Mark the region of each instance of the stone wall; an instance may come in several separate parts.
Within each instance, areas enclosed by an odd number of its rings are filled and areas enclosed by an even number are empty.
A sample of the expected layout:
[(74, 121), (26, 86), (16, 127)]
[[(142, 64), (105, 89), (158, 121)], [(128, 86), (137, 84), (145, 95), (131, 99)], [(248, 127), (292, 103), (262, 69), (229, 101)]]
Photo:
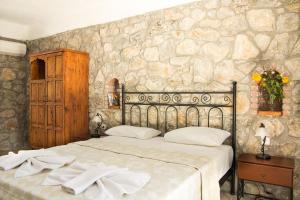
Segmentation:
[(27, 72), (26, 57), (5, 56), (0, 54), (0, 154), (6, 152), (10, 150), (17, 150), (23, 148), (24, 138), (26, 134), (27, 130), (27, 118), (26, 114), (27, 109), (26, 96), (26, 88)]
[[(260, 122), (264, 122), (272, 135), (271, 144), (268, 151), (273, 155), (281, 155), (296, 158), (295, 185), (294, 196), (300, 200), (300, 55), (300, 32), (299, 28), (300, 2), (296, 0), (204, 0), (185, 5), (150, 13), (110, 23), (70, 31), (49, 37), (28, 42), (30, 52), (37, 52), (49, 49), (64, 48), (70, 48), (85, 51), (90, 54), (89, 95), (90, 119), (94, 116), (96, 112), (102, 112), (106, 122), (110, 126), (120, 124), (120, 110), (108, 110), (106, 98), (106, 83), (113, 78), (117, 78), (131, 90), (212, 90), (228, 89), (232, 80), (238, 81), (238, 133), (238, 151), (256, 153), (259, 149), (259, 140), (255, 136), (255, 130)], [(290, 102), (289, 114), (279, 117), (264, 117), (253, 114), (251, 106), (251, 75), (259, 66), (275, 64), (283, 73), (288, 73), (291, 80), (289, 84), (290, 94), (286, 97), (286, 101)], [(286, 199), (287, 190), (273, 190), (278, 194), (280, 199)], [(254, 190), (256, 188), (249, 185), (248, 189)], [(91, 121), (90, 128), (94, 126)]]

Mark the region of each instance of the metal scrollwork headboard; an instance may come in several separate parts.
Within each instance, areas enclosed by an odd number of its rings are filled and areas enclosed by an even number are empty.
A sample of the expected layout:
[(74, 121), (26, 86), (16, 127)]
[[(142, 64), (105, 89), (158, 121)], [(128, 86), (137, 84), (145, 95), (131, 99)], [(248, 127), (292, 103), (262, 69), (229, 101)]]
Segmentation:
[[(163, 132), (167, 132), (170, 126), (173, 128), (178, 128), (184, 126), (189, 126), (192, 122), (190, 121), (194, 120), (194, 126), (207, 126), (209, 127), (216, 126), (215, 121), (219, 121), (218, 128), (224, 129), (226, 128), (231, 130), (232, 136), (232, 146), (235, 151), (236, 135), (236, 87), (237, 83), (233, 81), (231, 90), (225, 91), (201, 91), (167, 92), (163, 91), (157, 92), (141, 92), (125, 91), (125, 85), (122, 85), (122, 124), (130, 123), (128, 124), (133, 125), (152, 127), (158, 129), (163, 129)], [(223, 120), (225, 117), (231, 120), (230, 127), (224, 127), (229, 124)], [(156, 116), (154, 127), (151, 123), (151, 117)], [(191, 117), (191, 113), (194, 113), (194, 117)], [(150, 116), (150, 112), (155, 113)], [(125, 117), (129, 114), (129, 118)], [(173, 121), (173, 125), (172, 127), (171, 121)]]

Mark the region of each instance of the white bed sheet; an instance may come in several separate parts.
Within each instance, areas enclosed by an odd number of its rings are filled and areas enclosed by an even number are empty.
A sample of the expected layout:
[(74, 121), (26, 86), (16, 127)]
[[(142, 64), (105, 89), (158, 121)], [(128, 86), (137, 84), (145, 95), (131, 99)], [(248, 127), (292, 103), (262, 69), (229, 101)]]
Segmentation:
[(118, 142), (130, 145), (135, 144), (133, 145), (149, 148), (154, 147), (157, 149), (172, 151), (173, 150), (180, 151), (185, 153), (189, 153), (207, 157), (212, 158), (215, 163), (216, 163), (218, 176), (220, 180), (230, 168), (232, 164), (233, 158), (233, 150), (231, 146), (227, 145), (223, 145), (215, 147), (201, 146), (197, 145), (177, 144), (179, 143), (166, 142), (163, 137), (156, 137), (146, 140), (142, 140), (134, 138), (114, 136), (109, 136), (105, 137), (102, 137), (101, 140), (105, 140), (111, 142)]

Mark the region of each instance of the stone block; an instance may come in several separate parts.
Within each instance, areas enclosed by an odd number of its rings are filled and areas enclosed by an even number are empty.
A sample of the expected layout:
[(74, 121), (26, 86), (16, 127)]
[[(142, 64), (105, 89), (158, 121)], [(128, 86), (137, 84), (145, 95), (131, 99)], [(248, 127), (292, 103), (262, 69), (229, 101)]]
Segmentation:
[(13, 109), (9, 109), (7, 110), (1, 111), (0, 114), (0, 118), (10, 118), (14, 116), (15, 116), (15, 111)]
[(299, 15), (295, 13), (286, 13), (279, 15), (277, 22), (277, 32), (285, 32), (294, 31), (298, 29), (299, 25)]
[(196, 40), (207, 41), (212, 41), (210, 42), (217, 41), (219, 39), (220, 35), (220, 33), (213, 29), (207, 28), (196, 28), (189, 32), (189, 36), (194, 39)]
[(248, 36), (242, 34), (238, 34), (240, 35), (237, 35), (234, 46), (233, 59), (243, 60), (247, 60), (253, 58), (255, 58), (259, 53), (258, 49), (255, 47), (253, 43), (249, 40)]
[(260, 50), (265, 51), (268, 46), (270, 42), (270, 38), (271, 40), (270, 36), (269, 36), (265, 34), (257, 34), (254, 39), (257, 45), (260, 49)]
[(10, 68), (5, 68), (0, 71), (1, 72), (0, 76), (0, 80), (8, 81), (15, 80), (16, 78), (16, 74), (14, 70)]
[(275, 16), (271, 9), (255, 9), (247, 12), (247, 17), (249, 24), (253, 30), (260, 31), (273, 31), (275, 28)]
[(157, 47), (149, 47), (151, 48), (147, 48), (145, 49), (143, 54), (146, 61), (158, 61), (159, 59), (159, 51)]
[(293, 59), (286, 60), (285, 64), (287, 67), (291, 74), (291, 79), (294, 80), (300, 80), (300, 58), (291, 58)]
[(193, 55), (197, 53), (199, 49), (199, 47), (194, 40), (188, 39), (186, 39), (184, 40), (177, 45), (176, 49), (176, 53), (179, 55)]
[(214, 70), (213, 62), (208, 59), (195, 59), (191, 61), (192, 68), (194, 72), (194, 81), (197, 82), (204, 83), (208, 83), (212, 81), (213, 77)]

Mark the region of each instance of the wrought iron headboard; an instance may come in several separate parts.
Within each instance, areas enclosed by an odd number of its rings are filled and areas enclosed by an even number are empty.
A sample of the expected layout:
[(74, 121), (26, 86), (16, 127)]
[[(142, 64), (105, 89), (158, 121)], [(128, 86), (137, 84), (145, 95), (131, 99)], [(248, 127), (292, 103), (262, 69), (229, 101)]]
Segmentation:
[[(175, 112), (176, 128), (180, 127), (179, 126), (178, 120), (179, 116), (178, 108), (185, 108), (185, 121), (184, 125), (188, 127), (189, 113), (192, 109), (196, 112), (197, 120), (197, 126), (200, 126), (200, 108), (206, 108), (207, 116), (207, 125), (209, 128), (211, 124), (212, 112), (214, 111), (218, 111), (220, 115), (218, 118), (221, 118), (221, 124), (220, 128), (224, 129), (224, 114), (223, 109), (227, 108), (231, 109), (231, 113), (229, 116), (232, 122), (231, 124), (232, 140), (232, 146), (235, 150), (236, 136), (236, 82), (233, 82), (231, 90), (227, 91), (218, 91), (176, 92), (166, 92), (162, 91), (156, 92), (141, 92), (125, 91), (125, 85), (122, 85), (122, 124), (126, 124), (126, 113), (129, 114), (129, 124), (133, 125), (133, 115), (134, 111), (138, 111), (138, 125), (142, 127), (142, 118), (146, 120), (145, 124), (148, 128), (150, 126), (149, 111), (154, 109), (157, 117), (156, 122), (156, 128), (159, 129), (161, 120), (164, 122), (164, 131), (167, 132), (168, 128), (168, 115), (171, 111)], [(142, 107), (145, 111), (145, 118), (142, 117)], [(160, 117), (163, 111), (163, 117)]]

